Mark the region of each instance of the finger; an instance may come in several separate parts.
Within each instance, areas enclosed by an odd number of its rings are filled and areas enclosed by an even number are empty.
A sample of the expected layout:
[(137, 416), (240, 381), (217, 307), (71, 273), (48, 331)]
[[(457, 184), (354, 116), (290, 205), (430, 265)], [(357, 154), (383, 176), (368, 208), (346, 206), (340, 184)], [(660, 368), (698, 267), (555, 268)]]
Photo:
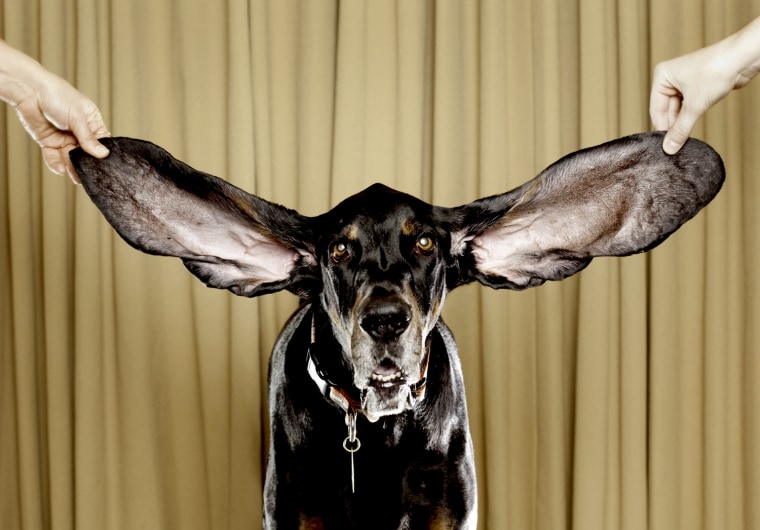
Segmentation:
[(680, 94), (678, 97), (674, 97), (670, 99), (667, 114), (667, 123), (663, 130), (670, 130), (677, 121), (681, 111), (682, 107), (683, 100)]
[(97, 140), (100, 138), (110, 136), (110, 134), (103, 120), (100, 112), (96, 109), (89, 114), (89, 119), (85, 120), (78, 119), (72, 120), (71, 127), (71, 131), (76, 138), (80, 146), (88, 153), (98, 158), (104, 158), (109, 154), (109, 150)]
[(680, 95), (676, 96), (671, 96), (664, 100), (661, 107), (651, 114), (653, 128), (656, 130), (665, 131), (669, 130), (676, 121), (680, 112), (682, 101)]
[(46, 147), (42, 147), (43, 160), (50, 171), (58, 175), (63, 175), (67, 173), (66, 163), (62, 160), (59, 148)]
[(667, 130), (669, 126), (669, 114), (671, 97), (653, 90), (650, 99), (650, 116), (654, 129), (659, 130)]
[(650, 116), (653, 126), (657, 130), (667, 130), (673, 124), (671, 112), (674, 100), (679, 103), (681, 99), (681, 93), (678, 88), (668, 80), (666, 75), (667, 69), (662, 62), (655, 67), (652, 85), (650, 92)]
[(62, 147), (59, 151), (59, 155), (65, 167), (65, 171), (68, 176), (75, 184), (81, 184), (81, 180), (80, 180), (71, 160), (69, 156), (70, 151), (74, 149), (75, 146), (70, 145)]
[(687, 140), (699, 116), (700, 115), (682, 109), (677, 119), (671, 128), (667, 132), (663, 141), (663, 150), (668, 154), (674, 154), (680, 150)]
[(108, 135), (97, 136), (94, 134), (80, 141), (80, 146), (88, 153), (97, 158), (104, 158), (109, 155), (109, 150), (102, 144), (97, 139)]

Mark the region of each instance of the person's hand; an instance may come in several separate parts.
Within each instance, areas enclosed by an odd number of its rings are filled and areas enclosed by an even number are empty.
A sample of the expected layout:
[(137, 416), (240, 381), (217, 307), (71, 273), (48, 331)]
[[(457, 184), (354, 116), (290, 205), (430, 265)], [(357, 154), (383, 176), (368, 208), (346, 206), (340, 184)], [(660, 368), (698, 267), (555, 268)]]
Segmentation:
[(67, 154), (80, 144), (85, 151), (101, 159), (108, 155), (108, 149), (100, 143), (97, 139), (110, 135), (97, 106), (63, 79), (51, 75), (34, 97), (29, 97), (16, 104), (15, 108), (24, 126), (35, 141), (41, 146), (44, 160), (50, 170), (57, 174), (68, 174), (76, 183), (80, 182)]
[(650, 114), (654, 129), (667, 131), (663, 144), (666, 153), (673, 154), (682, 147), (690, 135), (697, 121), (707, 110), (724, 97), (737, 85), (736, 74), (726, 70), (720, 59), (721, 54), (716, 50), (707, 48), (699, 51), (658, 64), (655, 69), (650, 101)]
[(48, 71), (35, 61), (0, 40), (0, 97), (13, 106), (26, 130), (41, 147), (45, 163), (55, 174), (68, 174), (74, 182), (80, 182), (68, 156), (71, 150), (79, 146), (95, 157), (102, 158), (108, 155), (108, 149), (97, 140), (110, 134), (96, 104), (63, 79)]
[(686, 55), (660, 63), (655, 68), (650, 100), (650, 115), (655, 129), (667, 131), (663, 143), (663, 148), (669, 155), (677, 152), (685, 143), (698, 119), (711, 107), (728, 94), (731, 90), (745, 86), (760, 71), (760, 17), (739, 32), (715, 44)]

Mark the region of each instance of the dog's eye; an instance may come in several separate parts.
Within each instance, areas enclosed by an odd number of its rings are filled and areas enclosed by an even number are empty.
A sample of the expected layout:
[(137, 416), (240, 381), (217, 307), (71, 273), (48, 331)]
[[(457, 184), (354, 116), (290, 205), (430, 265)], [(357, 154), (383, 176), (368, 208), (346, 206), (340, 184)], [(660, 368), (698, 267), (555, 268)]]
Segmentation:
[(433, 240), (431, 237), (422, 235), (418, 238), (416, 244), (416, 248), (419, 252), (426, 253), (432, 251), (435, 245)]
[(330, 255), (335, 262), (339, 262), (343, 261), (349, 257), (348, 246), (343, 242), (339, 242), (334, 244), (333, 244)]

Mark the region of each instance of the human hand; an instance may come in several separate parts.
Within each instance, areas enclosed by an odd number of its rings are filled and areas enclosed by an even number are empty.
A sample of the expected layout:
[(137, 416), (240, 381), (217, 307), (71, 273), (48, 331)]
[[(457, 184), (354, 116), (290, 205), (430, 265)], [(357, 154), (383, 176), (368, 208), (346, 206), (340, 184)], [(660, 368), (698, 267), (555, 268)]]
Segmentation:
[(13, 105), (26, 130), (41, 147), (45, 164), (56, 174), (67, 174), (74, 182), (80, 183), (68, 155), (71, 150), (79, 146), (95, 157), (102, 158), (108, 155), (108, 149), (97, 140), (110, 135), (96, 104), (63, 79), (48, 71), (31, 58), (12, 48), (0, 39), (0, 98)]
[(677, 152), (687, 140), (697, 120), (711, 107), (727, 95), (731, 90), (745, 86), (760, 71), (760, 17), (739, 32), (715, 44), (686, 55), (656, 65), (650, 99), (650, 115), (655, 129), (667, 131), (663, 143), (663, 148), (668, 155)]
[(68, 155), (71, 150), (81, 145), (83, 149), (92, 155), (101, 158), (108, 156), (108, 149), (97, 140), (109, 135), (98, 107), (89, 99), (61, 78), (52, 75), (41, 87), (36, 97), (23, 99), (15, 107), (24, 126), (35, 141), (41, 146), (44, 160), (49, 169), (59, 175), (67, 174), (74, 182), (80, 183)]
[(650, 116), (655, 129), (667, 131), (663, 143), (663, 148), (667, 154), (675, 154), (687, 140), (697, 121), (706, 111), (730, 92), (736, 84), (735, 76), (728, 72), (722, 71), (719, 55), (704, 49), (699, 51), (658, 64), (655, 69), (650, 101)]

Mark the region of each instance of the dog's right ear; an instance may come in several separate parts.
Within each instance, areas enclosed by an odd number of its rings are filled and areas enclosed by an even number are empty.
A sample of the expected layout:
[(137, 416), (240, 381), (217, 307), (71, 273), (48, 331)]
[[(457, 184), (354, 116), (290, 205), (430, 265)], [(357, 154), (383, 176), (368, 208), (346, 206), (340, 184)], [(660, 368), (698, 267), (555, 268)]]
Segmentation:
[(100, 141), (110, 149), (110, 155), (104, 159), (93, 158), (79, 148), (71, 152), (70, 157), (87, 194), (123, 239), (139, 250), (151, 254), (180, 257), (190, 271), (211, 287), (227, 289), (238, 295), (250, 297), (286, 289), (305, 297), (318, 279), (309, 219), (294, 211), (249, 194), (218, 178), (195, 170), (152, 143), (128, 138), (104, 138)]

